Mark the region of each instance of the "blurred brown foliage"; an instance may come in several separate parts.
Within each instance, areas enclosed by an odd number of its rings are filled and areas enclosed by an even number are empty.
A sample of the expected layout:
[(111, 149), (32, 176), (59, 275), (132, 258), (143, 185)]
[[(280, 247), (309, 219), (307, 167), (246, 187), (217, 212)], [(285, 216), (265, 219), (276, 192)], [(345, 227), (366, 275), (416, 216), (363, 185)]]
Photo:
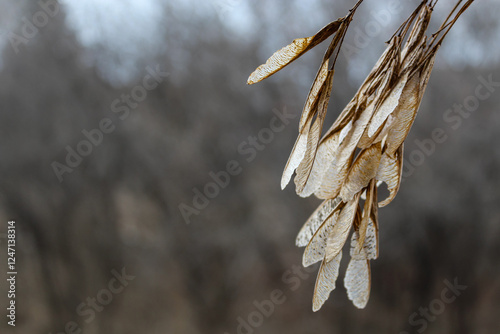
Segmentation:
[[(146, 48), (134, 68), (140, 74), (128, 84), (112, 84), (95, 64), (90, 66), (83, 55), (113, 58), (103, 45), (92, 48), (82, 45), (65, 23), (65, 8), (16, 53), (9, 44), (4, 48), (0, 74), (0, 218), (3, 234), (8, 220), (17, 221), (17, 326), (13, 328), (1, 321), (1, 333), (60, 333), (71, 320), (87, 333), (238, 333), (239, 316), (247, 322), (258, 302), (269, 299), (273, 290), (281, 290), (286, 298), (257, 328), (250, 328), (256, 333), (384, 333), (415, 332), (424, 326), (410, 324), (409, 317), (441, 296), (445, 280), (456, 280), (468, 288), (425, 326), (425, 333), (499, 333), (500, 304), (500, 200), (499, 95), (496, 90), (466, 117), (449, 111), (475, 94), (481, 77), (500, 81), (499, 61), (454, 67), (445, 52), (437, 60), (424, 100), (405, 147), (406, 176), (397, 198), (380, 212), (380, 258), (372, 263), (372, 293), (366, 309), (358, 310), (349, 303), (340, 280), (335, 294), (317, 314), (310, 311), (314, 274), (289, 272), (300, 267), (302, 251), (294, 246), (295, 233), (320, 201), (313, 198), (304, 201), (296, 196), (292, 187), (281, 192), (279, 185), (281, 172), (296, 135), (297, 117), (266, 144), (261, 143), (254, 157), (237, 148), (268, 126), (275, 109), (299, 114), (320, 55), (313, 52), (290, 67), (290, 71), (257, 86), (246, 86), (247, 75), (274, 50), (300, 36), (308, 36), (332, 19), (343, 15), (351, 3), (324, 1), (320, 3), (328, 17), (323, 23), (297, 16), (302, 5), (281, 0), (268, 5), (282, 8), (279, 17), (270, 17), (259, 3), (245, 2), (256, 21), (251, 21), (252, 34), (236, 34), (223, 22), (240, 3), (233, 0), (222, 16), (216, 7), (204, 15), (179, 11), (174, 2), (165, 2), (160, 36), (152, 36), (164, 51), (150, 54)], [(376, 41), (352, 58), (343, 56), (338, 66), (327, 124), (335, 118), (359, 83), (348, 75), (357, 58), (370, 67), (390, 35), (390, 27), (372, 38)], [(81, 131), (95, 129), (103, 118), (110, 118), (117, 127), (59, 183), (51, 165), (54, 161), (65, 162), (67, 144), (74, 148), (85, 137)], [(200, 190), (212, 180), (209, 173), (224, 170), (230, 160), (238, 161), (242, 169), (187, 225), (178, 209), (181, 203), (192, 205), (195, 188)], [(170, 75), (122, 120), (112, 110), (112, 102), (141, 83), (148, 66), (158, 66)], [(136, 277), (88, 322), (76, 309), (90, 297), (94, 299), (120, 269)], [(444, 129), (447, 140), (436, 144), (420, 165), (410, 163), (412, 152), (423, 151), (416, 141), (430, 139), (435, 128)], [(464, 16), (475, 36), (487, 35), (499, 27), (479, 18), (481, 6)], [(23, 1), (12, 3), (3, 0), (2, 5), (17, 8), (18, 21), (41, 9), (36, 2)], [(362, 16), (370, 17), (369, 7), (361, 8), (352, 24), (363, 28)], [(6, 280), (2, 269), (0, 307), (5, 310)], [(2, 251), (0, 267), (5, 268), (5, 240), (0, 238)], [(468, 40), (462, 40), (454, 49), (468, 48)], [(405, 2), (402, 13), (409, 13), (411, 5)], [(346, 43), (354, 43), (348, 32)]]

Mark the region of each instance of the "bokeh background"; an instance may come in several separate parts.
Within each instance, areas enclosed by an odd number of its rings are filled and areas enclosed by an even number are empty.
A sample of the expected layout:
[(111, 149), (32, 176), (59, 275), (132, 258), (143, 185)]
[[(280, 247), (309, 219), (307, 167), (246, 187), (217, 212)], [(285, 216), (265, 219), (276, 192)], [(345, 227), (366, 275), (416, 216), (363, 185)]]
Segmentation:
[[(333, 19), (343, 16), (356, 1), (242, 0), (177, 1), (171, 0), (13, 1), (1, 0), (0, 23), (0, 239), (1, 333), (471, 333), (500, 333), (500, 122), (499, 1), (482, 0), (472, 5), (444, 42), (419, 113), (405, 146), (405, 178), (396, 200), (380, 211), (380, 258), (372, 262), (372, 294), (365, 310), (357, 310), (347, 298), (342, 281), (348, 258), (346, 251), (337, 288), (319, 313), (310, 310), (317, 265), (307, 272), (301, 269), (302, 250), (293, 245), (297, 231), (321, 201), (296, 197), (292, 185), (281, 192), (278, 181), (297, 134), (298, 118), (290, 118), (281, 132), (266, 131), (277, 112), (299, 115), (327, 43), (321, 45), (272, 78), (253, 86), (246, 86), (247, 76), (273, 52), (298, 37), (310, 36)], [(366, 1), (356, 14), (339, 57), (327, 123), (331, 123), (347, 103), (384, 48), (384, 43), (419, 2), (410, 0)], [(17, 327), (7, 326), (6, 236), (8, 220), (17, 221)], [(103, 119), (110, 119), (114, 127), (60, 182), (54, 170), (54, 162), (64, 164), (67, 154), (86, 138), (82, 131), (96, 129)], [(213, 181), (210, 173), (226, 170), (229, 161), (237, 161), (240, 169), (206, 206), (184, 219), (178, 206), (192, 205), (195, 194)], [(139, 94), (145, 77), (154, 69), (166, 73), (141, 101), (129, 102), (128, 112), (116, 110), (131, 93)], [(443, 289), (455, 281), (467, 287), (449, 304), (441, 302)], [(440, 1), (434, 13), (433, 30), (443, 20), (453, 1)], [(110, 283), (122, 270), (131, 277), (119, 292), (110, 292)], [(445, 136), (429, 145), (434, 130), (441, 129)], [(274, 294), (281, 304), (265, 303)], [(252, 137), (257, 138), (253, 153), (249, 153)], [(89, 304), (97, 299), (93, 317)], [(39, 28), (29, 30), (35, 19)], [(496, 82), (485, 88), (484, 80)], [(263, 312), (255, 304), (268, 306)]]

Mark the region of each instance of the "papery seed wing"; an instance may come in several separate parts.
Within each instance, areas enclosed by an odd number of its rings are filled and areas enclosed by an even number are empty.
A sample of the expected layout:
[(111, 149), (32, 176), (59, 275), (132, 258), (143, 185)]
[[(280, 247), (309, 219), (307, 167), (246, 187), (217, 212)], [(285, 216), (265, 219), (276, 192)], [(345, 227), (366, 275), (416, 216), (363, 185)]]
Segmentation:
[(311, 37), (295, 39), (292, 43), (275, 52), (266, 62), (265, 64), (259, 66), (249, 77), (247, 83), (252, 84), (256, 83), (272, 75), (289, 64), (309, 50), (323, 41), (337, 31), (344, 19), (342, 18), (330, 23), (319, 31), (318, 33)]
[[(381, 78), (378, 84), (371, 86), (377, 91), (369, 94), (374, 94), (374, 107), (376, 113), (383, 102), (389, 97), (392, 92), (395, 80), (398, 78), (400, 63), (400, 57), (399, 46), (393, 51), (393, 55), (388, 63), (387, 67), (380, 75)], [(371, 133), (370, 137), (374, 135)]]
[[(378, 231), (378, 210), (379, 205), (378, 200), (378, 188), (376, 187), (380, 186), (381, 182), (377, 182), (377, 186), (373, 188), (373, 197), (374, 199), (372, 203), (373, 203), (371, 211), (371, 218), (375, 226), (377, 231)], [(378, 237), (378, 232), (377, 233), (377, 239)]]
[(424, 57), (427, 44), (427, 39), (425, 35), (421, 42), (417, 47), (413, 49), (413, 51), (406, 56), (401, 66), (403, 68), (408, 72), (408, 71), (413, 70), (418, 67)]
[(366, 187), (370, 181), (376, 176), (381, 156), (381, 144), (378, 143), (361, 152), (352, 165), (341, 189), (340, 196), (345, 201), (351, 200), (355, 194), (356, 194)]
[[(378, 230), (373, 218), (374, 218), (374, 212), (372, 208), (366, 229), (365, 234), (364, 240), (361, 240), (360, 230), (359, 228), (352, 234), (351, 241), (350, 256), (355, 259), (359, 260), (366, 259), (370, 260), (378, 258)], [(363, 215), (366, 211), (364, 209)], [(363, 216), (361, 219), (365, 218)]]
[(357, 148), (362, 149), (366, 149), (373, 145), (382, 141), (384, 136), (385, 135), (382, 135), (383, 131), (386, 129), (388, 118), (380, 127), (376, 133), (371, 137), (368, 136), (368, 129), (366, 128), (359, 141), (357, 145)]
[(429, 25), (432, 13), (432, 9), (428, 6), (424, 5), (421, 9), (419, 16), (413, 26), (401, 54), (404, 63), (408, 62), (403, 59), (408, 58), (409, 54), (415, 50), (422, 41), (426, 38), (425, 33)]
[[(306, 197), (316, 191), (322, 185), (323, 178), (329, 169), (329, 167), (333, 173), (335, 158), (339, 147), (342, 143), (351, 129), (353, 124), (352, 120), (357, 106), (356, 100), (354, 97), (341, 113), (335, 122), (330, 128), (321, 140), (319, 146), (317, 154), (310, 177), (301, 196)], [(326, 186), (327, 190), (332, 188), (330, 187)]]
[[(299, 136), (293, 148), (284, 170), (281, 181), (281, 188), (284, 189), (289, 182), (293, 173), (300, 165), (305, 156), (306, 158), (306, 164), (312, 164), (317, 147), (318, 142), (327, 108), (333, 82), (333, 71), (327, 71), (326, 77), (322, 84), (323, 85), (319, 93), (322, 95), (319, 105), (317, 99), (313, 108), (321, 108), (320, 113), (312, 127), (309, 126), (316, 111), (313, 109), (309, 111), (310, 117), (306, 119), (306, 122), (299, 132)], [(304, 109), (302, 116), (307, 112)], [(301, 174), (305, 174), (303, 170)]]
[(344, 280), (344, 285), (347, 291), (348, 297), (353, 303), (357, 307), (361, 309), (365, 307), (368, 301), (370, 292), (370, 268), (367, 251), (368, 245), (363, 241), (368, 239), (361, 240), (358, 230), (352, 234), (351, 241), (350, 254), (351, 258), (348, 266)]
[(335, 257), (342, 249), (345, 243), (352, 226), (358, 207), (359, 197), (359, 193), (342, 208), (340, 212), (336, 223), (331, 230), (328, 235), (326, 246), (326, 250), (325, 257), (326, 261), (329, 261)]
[(308, 137), (305, 153), (303, 158), (296, 170), (296, 175), (294, 181), (296, 186), (296, 190), (297, 194), (300, 194), (304, 187), (306, 183), (313, 165), (317, 150), (318, 144), (320, 137), (323, 120), (319, 118), (317, 118), (311, 127)]
[(367, 259), (373, 260), (378, 258), (378, 229), (373, 219), (374, 213), (372, 209), (366, 232), (364, 243), (364, 248), (367, 255)]
[(342, 185), (350, 167), (355, 151), (357, 145), (361, 137), (372, 114), (373, 108), (373, 104), (369, 104), (361, 113), (359, 117), (355, 122), (340, 145), (334, 160), (335, 164), (328, 169), (322, 181), (322, 185), (314, 194), (319, 198), (336, 197)]
[(421, 101), (420, 88), (420, 77), (419, 73), (417, 73), (410, 78), (409, 78), (401, 97), (400, 103), (397, 109), (394, 113), (394, 119), (391, 128), (388, 132), (386, 143), (387, 147), (386, 151), (389, 155), (393, 156), (396, 151), (406, 138), (410, 130), (417, 113)]
[(340, 206), (338, 206), (327, 218), (314, 234), (304, 251), (303, 258), (303, 266), (306, 267), (317, 262), (321, 260), (325, 257), (325, 251), (327, 244), (327, 239), (332, 229), (336, 224), (339, 216)]
[(320, 187), (314, 192), (315, 196), (321, 199), (334, 198), (338, 196), (341, 189), (343, 183), (347, 175), (351, 165), (354, 155), (354, 151), (348, 160), (343, 164), (341, 169), (337, 170), (336, 164), (331, 165), (327, 170), (323, 178)]
[[(363, 247), (369, 223), (374, 200), (376, 200), (374, 197), (374, 191), (376, 186), (376, 182), (373, 177), (370, 182), (366, 191), (367, 193), (366, 199), (364, 205), (361, 222), (358, 228), (359, 239), (358, 246)], [(358, 252), (360, 251), (358, 248)]]
[(317, 115), (316, 119), (309, 132), (307, 147), (304, 157), (297, 169), (297, 173), (295, 178), (296, 190), (297, 194), (301, 194), (309, 178), (316, 155), (321, 134), (323, 124), (326, 114), (331, 91), (333, 83), (333, 70), (329, 72), (328, 77), (322, 90), (319, 102)]
[(298, 193), (300, 196), (305, 197), (309, 196), (320, 187), (323, 178), (328, 168), (333, 164), (336, 152), (338, 148), (339, 144), (340, 131), (333, 134), (326, 139), (322, 139), (318, 148), (310, 174), (305, 186), (302, 192)]
[(281, 189), (284, 189), (289, 182), (291, 177), (296, 169), (300, 164), (305, 154), (307, 148), (307, 144), (308, 132), (300, 133), (295, 143), (284, 170), (281, 181)]
[(420, 96), (423, 97), (423, 95), (427, 86), (434, 65), (436, 54), (434, 53), (426, 62), (424, 66), (423, 65), (422, 73), (420, 81)]
[[(341, 183), (349, 166), (346, 166), (346, 170), (336, 175), (330, 174), (333, 180), (329, 177), (325, 179), (328, 169), (332, 168), (331, 173), (333, 173), (335, 158), (339, 146), (343, 141), (353, 125), (349, 121), (341, 130), (323, 138), (320, 142), (309, 177), (303, 190), (297, 194), (303, 197), (308, 197), (323, 186), (328, 194), (337, 193)], [(337, 196), (332, 195), (322, 194), (328, 198), (333, 198)], [(336, 186), (337, 182), (340, 185)], [(329, 181), (333, 181), (333, 184)]]
[(377, 180), (385, 182), (387, 185), (390, 193), (388, 197), (384, 200), (378, 203), (378, 206), (381, 207), (385, 206), (391, 202), (395, 197), (398, 191), (400, 186), (402, 173), (403, 155), (403, 143), (393, 157), (386, 152), (382, 155), (376, 177)]
[(375, 111), (371, 120), (367, 128), (367, 133), (369, 137), (373, 137), (390, 114), (395, 110), (399, 103), (401, 95), (406, 84), (408, 76), (404, 75), (398, 82), (389, 95), (382, 103), (379, 108)]
[[(311, 121), (315, 111), (314, 106), (316, 105), (322, 91), (324, 91), (323, 87), (329, 75), (328, 66), (329, 62), (327, 58), (323, 63), (318, 72), (315, 78), (305, 103), (304, 107), (299, 123), (299, 131), (302, 132), (305, 126)], [(331, 86), (330, 89), (331, 92)]]
[(357, 260), (351, 257), (346, 273), (344, 280), (344, 285), (347, 291), (348, 297), (358, 309), (364, 309), (369, 299), (371, 282), (370, 265), (368, 259)]
[(330, 293), (335, 289), (336, 285), (336, 281), (338, 277), (340, 264), (342, 256), (341, 252), (329, 262), (324, 259), (319, 270), (314, 290), (313, 299), (313, 311), (318, 311), (324, 303), (329, 297)]
[(300, 247), (305, 247), (309, 243), (313, 236), (327, 217), (331, 215), (336, 207), (341, 201), (340, 197), (335, 199), (329, 199), (322, 202), (322, 203), (314, 212), (308, 219), (302, 227), (297, 236), (296, 241), (296, 245)]
[(358, 119), (354, 122), (352, 127), (346, 136), (346, 137), (340, 146), (336, 157), (337, 165), (339, 168), (347, 161), (350, 156), (355, 150), (358, 143), (373, 113), (373, 103), (371, 103), (361, 111)]
[(396, 36), (389, 41), (389, 44), (384, 51), (375, 64), (358, 91), (356, 95), (361, 95), (366, 92), (373, 83), (376, 78), (382, 79), (381, 73), (387, 68), (387, 66), (400, 42), (400, 38)]

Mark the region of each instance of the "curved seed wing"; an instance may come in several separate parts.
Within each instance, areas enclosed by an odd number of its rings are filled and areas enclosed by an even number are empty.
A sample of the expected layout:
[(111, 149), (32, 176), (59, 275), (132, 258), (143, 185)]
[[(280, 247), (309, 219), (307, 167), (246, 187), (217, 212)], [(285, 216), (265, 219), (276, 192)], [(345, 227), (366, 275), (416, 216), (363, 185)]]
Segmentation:
[(391, 202), (395, 197), (399, 189), (401, 181), (402, 174), (403, 154), (403, 144), (402, 144), (395, 155), (396, 156), (391, 156), (386, 152), (382, 155), (376, 177), (377, 180), (385, 182), (387, 185), (390, 193), (388, 197), (384, 200), (378, 203), (378, 206), (381, 207), (385, 206)]
[(344, 19), (342, 18), (330, 23), (313, 36), (305, 38), (296, 39), (290, 44), (277, 51), (267, 60), (265, 64), (259, 66), (249, 77), (247, 81), (248, 84), (254, 84), (270, 76), (280, 70), (323, 41), (337, 31)]
[(347, 239), (349, 232), (351, 229), (358, 207), (359, 197), (359, 193), (343, 207), (338, 216), (338, 220), (329, 233), (327, 238), (325, 258), (327, 262), (331, 260), (335, 257), (340, 253)]
[(322, 203), (314, 212), (308, 219), (299, 232), (296, 239), (296, 245), (300, 247), (305, 247), (309, 243), (313, 236), (321, 225), (333, 212), (337, 205), (341, 202), (340, 197), (335, 199), (329, 199), (322, 202)]
[(342, 187), (340, 194), (341, 198), (345, 201), (351, 200), (355, 194), (359, 192), (368, 185), (370, 181), (376, 176), (381, 157), (381, 144), (379, 143), (361, 152), (351, 167)]
[(316, 119), (309, 131), (307, 146), (304, 157), (297, 169), (297, 173), (295, 178), (296, 190), (297, 194), (301, 194), (309, 178), (317, 152), (324, 120), (325, 119), (333, 83), (333, 78), (334, 70), (328, 72), (328, 76), (325, 82), (320, 95), (318, 109)]
[(386, 153), (392, 157), (398, 148), (399, 148), (406, 138), (410, 130), (417, 113), (421, 101), (420, 86), (420, 76), (417, 72), (408, 81), (402, 94), (400, 103), (397, 109), (394, 113), (394, 118), (392, 126), (388, 133), (386, 141), (387, 145)]
[(325, 258), (325, 253), (327, 245), (327, 240), (331, 230), (336, 225), (339, 215), (339, 210), (337, 209), (329, 216), (317, 230), (314, 234), (307, 246), (304, 252), (303, 257), (303, 266), (306, 267), (319, 261)]
[(336, 281), (338, 277), (341, 258), (343, 257), (341, 252), (330, 261), (324, 259), (319, 270), (314, 290), (313, 299), (313, 310), (314, 312), (318, 311), (329, 297), (330, 293), (335, 289), (336, 285)]
[(351, 257), (346, 273), (344, 280), (344, 285), (347, 291), (348, 297), (358, 309), (364, 309), (369, 299), (371, 282), (370, 267), (369, 260), (365, 259), (358, 260)]
[(304, 133), (300, 133), (295, 143), (284, 170), (281, 181), (281, 189), (284, 189), (289, 182), (294, 171), (300, 164), (305, 154), (307, 148), (307, 144), (308, 132)]
[(367, 133), (369, 137), (373, 137), (373, 136), (391, 113), (395, 110), (399, 103), (404, 87), (405, 87), (408, 76), (404, 75), (398, 82), (389, 95), (375, 112), (373, 116), (367, 129)]

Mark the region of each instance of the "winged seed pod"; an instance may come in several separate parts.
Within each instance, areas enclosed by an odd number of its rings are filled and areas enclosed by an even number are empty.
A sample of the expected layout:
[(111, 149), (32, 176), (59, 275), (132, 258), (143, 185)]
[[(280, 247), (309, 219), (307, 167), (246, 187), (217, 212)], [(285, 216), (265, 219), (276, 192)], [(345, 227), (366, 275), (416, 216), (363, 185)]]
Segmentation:
[[(433, 67), (436, 53), (444, 38), (461, 14), (472, 4), (473, 0), (457, 3), (436, 33), (428, 36), (427, 32), (436, 0), (424, 0), (401, 25), (387, 43), (387, 47), (356, 93), (326, 133), (320, 139), (333, 85), (334, 66), (344, 38), (355, 11), (363, 0), (359, 0), (346, 16), (330, 23), (313, 36), (294, 40), (291, 44), (276, 52), (250, 75), (247, 83), (252, 84), (262, 80), (278, 71), (332, 35), (332, 40), (324, 56), (305, 103), (299, 123), (299, 134), (283, 172), (281, 187), (285, 187), (295, 171), (296, 193), (304, 198), (312, 194), (324, 200), (302, 227), (296, 239), (296, 246), (306, 247), (303, 256), (303, 265), (307, 266), (321, 261), (313, 296), (313, 311), (319, 310), (336, 286), (343, 248), (352, 230), (350, 245), (350, 259), (343, 282), (349, 298), (357, 308), (364, 308), (369, 300), (371, 275), (369, 261), (378, 258), (379, 240), (378, 208), (388, 205), (395, 197), (400, 187), (402, 171), (404, 142), (415, 119)], [(376, 188), (385, 182), (390, 193), (387, 198), (379, 202)]]
[[(315, 158), (329, 101), (333, 83), (334, 67), (343, 40), (357, 8), (363, 0), (359, 0), (346, 16), (330, 23), (313, 36), (305, 38), (296, 39), (290, 44), (276, 52), (262, 65), (257, 68), (250, 76), (247, 83), (252, 84), (260, 81), (275, 73), (332, 35), (332, 40), (323, 58), (322, 63), (314, 80), (304, 106), (299, 123), (299, 134), (286, 165), (281, 182), (282, 189), (286, 186), (295, 170), (299, 168), (297, 172), (298, 177), (296, 183), (298, 191), (302, 191), (306, 183)], [(330, 59), (334, 54), (333, 61), (330, 67)]]

